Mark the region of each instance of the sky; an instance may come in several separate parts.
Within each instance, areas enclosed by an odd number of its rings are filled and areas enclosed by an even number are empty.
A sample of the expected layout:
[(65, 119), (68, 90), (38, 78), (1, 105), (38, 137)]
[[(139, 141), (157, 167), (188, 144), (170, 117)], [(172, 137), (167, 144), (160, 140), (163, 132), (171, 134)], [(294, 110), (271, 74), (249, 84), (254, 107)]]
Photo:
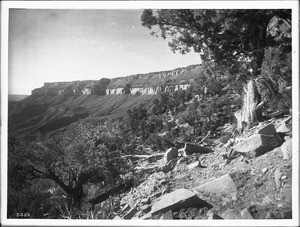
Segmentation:
[(77, 80), (98, 80), (102, 78), (109, 78), (174, 69), (178, 67), (201, 63), (199, 55), (193, 52), (183, 55), (171, 51), (166, 40), (160, 37), (154, 37), (150, 35), (151, 30), (141, 25), (141, 15), (144, 10), (136, 9), (78, 9), (74, 10), (66, 9), (10, 9), (9, 16), (9, 39), (8, 90), (9, 94), (30, 94), (33, 89), (43, 86), (44, 82), (72, 81)]

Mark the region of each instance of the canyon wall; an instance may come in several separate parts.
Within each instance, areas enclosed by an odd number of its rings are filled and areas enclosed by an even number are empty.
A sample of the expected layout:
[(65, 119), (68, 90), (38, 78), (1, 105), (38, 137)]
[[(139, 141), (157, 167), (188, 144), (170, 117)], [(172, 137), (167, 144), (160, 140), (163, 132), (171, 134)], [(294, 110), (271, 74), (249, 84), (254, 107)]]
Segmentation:
[(145, 74), (140, 74), (110, 79), (103, 78), (99, 80), (89, 80), (81, 81), (63, 82), (45, 83), (43, 87), (32, 90), (32, 95), (37, 96), (43, 95), (54, 96), (62, 95), (67, 96), (94, 95), (118, 95), (123, 94), (146, 95), (154, 95), (161, 91), (175, 91), (181, 89), (187, 89), (197, 76), (202, 73), (202, 69), (200, 65), (194, 65), (183, 68), (180, 68), (168, 71), (156, 72)]

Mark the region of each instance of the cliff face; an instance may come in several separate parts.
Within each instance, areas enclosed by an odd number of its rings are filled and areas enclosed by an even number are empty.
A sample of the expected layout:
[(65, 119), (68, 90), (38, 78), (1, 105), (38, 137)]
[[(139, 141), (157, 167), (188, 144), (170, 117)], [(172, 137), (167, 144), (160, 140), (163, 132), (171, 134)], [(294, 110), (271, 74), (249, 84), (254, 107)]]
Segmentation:
[(21, 133), (29, 131), (38, 131), (45, 132), (55, 130), (66, 126), (83, 118), (95, 119), (100, 120), (124, 117), (129, 109), (137, 105), (142, 104), (149, 108), (152, 104), (152, 101), (157, 93), (161, 91), (173, 91), (181, 89), (187, 89), (198, 75), (202, 73), (202, 69), (198, 64), (184, 68), (179, 68), (174, 70), (135, 75), (111, 79), (89, 80), (81, 81), (65, 82), (45, 83), (43, 87), (32, 90), (32, 95), (16, 103), (10, 103), (9, 108), (9, 132), (13, 134), (16, 133)]
[(62, 82), (50, 83), (45, 83), (43, 87), (33, 90), (32, 95), (40, 96), (45, 94), (51, 96), (63, 95), (66, 96), (95, 95), (112, 95), (127, 94), (142, 95), (147, 94), (151, 95), (156, 94), (160, 91), (174, 91), (180, 89), (186, 89), (202, 71), (201, 66), (197, 65), (193, 65), (185, 68), (180, 68), (168, 71), (157, 72), (145, 74), (131, 75), (131, 76), (108, 79), (103, 78), (98, 81), (89, 80), (85, 81)]

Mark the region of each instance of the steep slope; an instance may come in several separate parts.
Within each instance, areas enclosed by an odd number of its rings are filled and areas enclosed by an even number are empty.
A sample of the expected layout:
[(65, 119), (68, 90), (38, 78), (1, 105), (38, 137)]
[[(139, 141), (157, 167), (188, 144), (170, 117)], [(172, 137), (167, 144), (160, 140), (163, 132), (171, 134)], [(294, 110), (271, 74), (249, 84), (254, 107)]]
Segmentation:
[(102, 120), (110, 118), (119, 118), (125, 116), (127, 110), (132, 107), (141, 103), (149, 104), (154, 96), (150, 95), (141, 96), (127, 95), (111, 95), (107, 96), (87, 95), (80, 95), (82, 96), (75, 97), (63, 98), (59, 96), (48, 100), (47, 97), (39, 97), (40, 102), (32, 102), (30, 99), (16, 105), (11, 112), (9, 118), (9, 128), (10, 132), (20, 132), (36, 130), (43, 132), (51, 131), (68, 125), (80, 119), (89, 117), (95, 119)]

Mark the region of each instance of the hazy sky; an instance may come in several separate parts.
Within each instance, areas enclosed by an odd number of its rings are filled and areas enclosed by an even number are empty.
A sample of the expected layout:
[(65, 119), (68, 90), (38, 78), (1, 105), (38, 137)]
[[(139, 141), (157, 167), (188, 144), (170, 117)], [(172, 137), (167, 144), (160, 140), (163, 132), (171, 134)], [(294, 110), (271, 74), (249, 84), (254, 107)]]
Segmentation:
[(104, 77), (109, 78), (172, 69), (200, 63), (200, 56), (192, 52), (186, 55), (174, 54), (168, 46), (167, 41), (150, 35), (150, 30), (142, 26), (140, 18), (143, 10), (122, 10), (84, 9), (73, 10), (63, 9), (59, 10), (49, 9), (11, 9), (9, 15), (9, 94), (29, 94), (35, 88), (43, 86), (43, 82), (67, 81), (93, 79), (97, 80)]

